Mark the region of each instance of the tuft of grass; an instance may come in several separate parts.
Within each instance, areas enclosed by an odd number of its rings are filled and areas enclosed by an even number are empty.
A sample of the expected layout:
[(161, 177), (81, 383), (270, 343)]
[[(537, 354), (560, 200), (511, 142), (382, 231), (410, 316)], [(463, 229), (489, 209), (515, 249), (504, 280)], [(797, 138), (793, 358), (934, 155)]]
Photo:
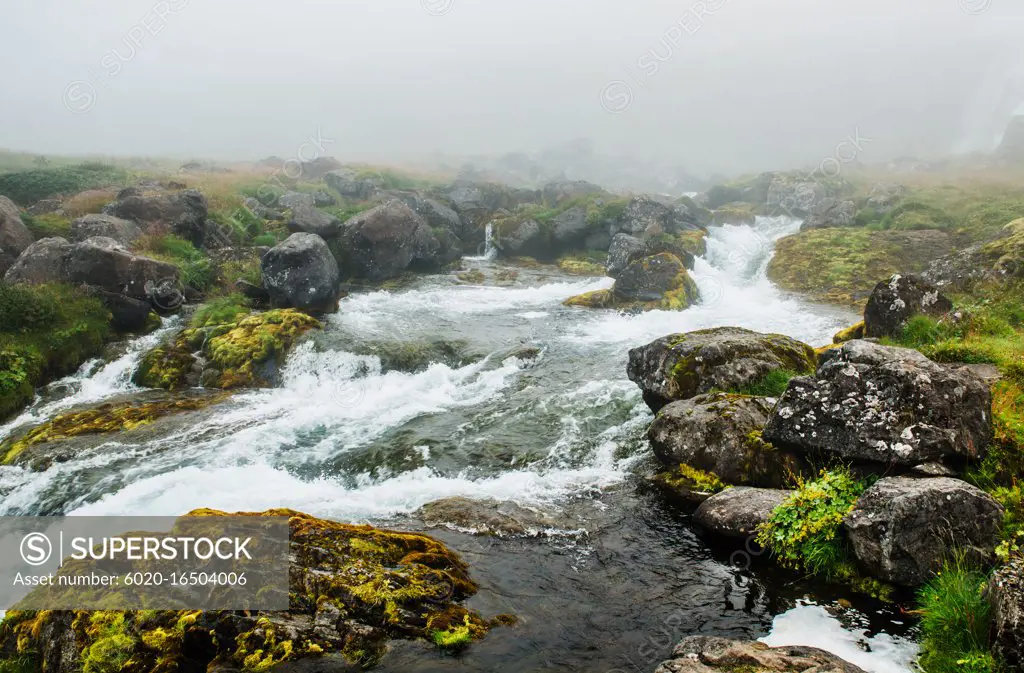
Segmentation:
[(49, 213), (37, 215), (30, 215), (23, 212), (21, 219), (32, 234), (36, 240), (51, 237), (57, 237), (70, 238), (71, 226), (71, 220), (65, 216), (53, 213)]
[(175, 264), (179, 269), (183, 284), (190, 286), (202, 292), (207, 292), (215, 287), (217, 279), (217, 266), (203, 250), (198, 249), (189, 241), (173, 235), (156, 233), (143, 236), (136, 244), (137, 249), (155, 258)]
[(791, 379), (799, 375), (797, 372), (786, 369), (778, 369), (770, 372), (763, 377), (742, 387), (734, 391), (739, 394), (762, 397), (780, 397), (786, 390)]
[(988, 640), (991, 618), (991, 607), (982, 594), (987, 577), (985, 573), (969, 564), (964, 554), (954, 554), (933, 579), (920, 589), (917, 598), (918, 612), (921, 616), (922, 652), (920, 664), (927, 673), (987, 673), (996, 671), (997, 667), (989, 651)]
[(198, 308), (191, 318), (190, 326), (196, 328), (233, 323), (250, 313), (250, 307), (248, 301), (243, 295), (235, 293), (209, 301)]

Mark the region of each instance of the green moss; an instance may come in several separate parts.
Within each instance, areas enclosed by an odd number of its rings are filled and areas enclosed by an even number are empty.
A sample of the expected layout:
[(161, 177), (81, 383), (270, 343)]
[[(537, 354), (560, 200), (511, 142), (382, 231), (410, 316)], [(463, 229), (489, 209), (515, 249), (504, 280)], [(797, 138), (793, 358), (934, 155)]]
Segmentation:
[[(292, 565), (289, 575), (289, 614), (150, 610), (74, 612), (71, 628), (86, 670), (94, 672), (152, 673), (225, 667), (254, 673), (271, 670), (283, 663), (338, 652), (354, 663), (371, 667), (383, 657), (389, 638), (416, 638), (437, 643), (447, 649), (461, 649), (496, 626), (514, 623), (508, 616), (488, 620), (458, 604), (478, 590), (468, 575), (468, 567), (455, 552), (429, 536), (333, 522), (289, 510), (272, 510), (261, 513), (242, 513), (234, 516), (283, 516), (289, 518)], [(67, 613), (10, 611), (0, 626), (0, 646), (6, 652), (30, 658), (39, 670), (38, 653), (43, 650), (41, 640), (47, 626)], [(327, 616), (338, 629), (323, 626), (297, 631), (295, 626), (310, 623), (318, 616)], [(229, 516), (217, 510), (196, 510), (188, 516)]]
[(59, 441), (87, 434), (101, 434), (131, 430), (150, 423), (164, 416), (204, 408), (222, 399), (208, 396), (207, 398), (188, 398), (142, 404), (105, 404), (90, 410), (59, 415), (47, 422), (32, 429), (18, 440), (8, 439), (0, 445), (0, 452), (3, 456), (2, 464), (9, 464), (26, 449), (37, 444)]
[(780, 397), (786, 390), (791, 379), (799, 375), (797, 372), (787, 369), (775, 369), (759, 379), (737, 389), (735, 392), (747, 395), (763, 397)]
[(0, 284), (0, 420), (19, 410), (33, 399), (35, 388), (52, 379), (72, 373), (85, 361), (100, 354), (104, 344), (110, 335), (110, 313), (98, 299), (86, 295), (72, 287), (59, 285), (25, 286)]
[(308, 331), (322, 326), (319, 321), (304, 313), (290, 309), (281, 309), (245, 317), (224, 333), (210, 338), (203, 351), (214, 367), (222, 372), (218, 386), (224, 389), (264, 384), (255, 367), (271, 360), (281, 362), (300, 336)]
[(463, 282), (473, 284), (483, 284), (486, 280), (486, 276), (478, 269), (471, 269), (471, 270), (457, 274), (458, 279)]
[(611, 290), (598, 290), (571, 297), (562, 302), (566, 306), (590, 308), (606, 308), (612, 306), (614, 301), (614, 297)]
[(558, 267), (564, 272), (571, 275), (590, 276), (605, 276), (605, 267), (602, 263), (588, 259), (582, 259), (571, 257), (566, 258), (564, 257), (557, 261)]
[(235, 293), (208, 302), (200, 306), (193, 315), (190, 321), (190, 327), (198, 328), (237, 322), (250, 313), (249, 301), (241, 294)]
[(776, 243), (776, 251), (768, 267), (768, 278), (784, 289), (839, 303), (853, 303), (866, 299), (878, 281), (897, 272), (914, 273), (922, 271), (929, 262), (952, 250), (952, 240), (945, 235), (926, 232), (873, 231), (853, 228), (824, 228), (805, 231), (782, 239)]
[(863, 320), (851, 326), (836, 333), (833, 338), (833, 344), (841, 344), (853, 340), (864, 338), (866, 326)]
[(883, 217), (880, 223), (881, 228), (885, 229), (906, 230), (935, 229), (951, 229), (955, 224), (954, 219), (937, 207), (917, 201), (910, 201), (899, 204)]

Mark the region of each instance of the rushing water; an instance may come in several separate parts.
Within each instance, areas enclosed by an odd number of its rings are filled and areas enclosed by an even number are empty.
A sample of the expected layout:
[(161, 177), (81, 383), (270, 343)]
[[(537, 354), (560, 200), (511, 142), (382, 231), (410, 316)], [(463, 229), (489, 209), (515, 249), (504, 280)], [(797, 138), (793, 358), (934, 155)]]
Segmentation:
[[(582, 279), (525, 269), (512, 282), (467, 287), (449, 276), (424, 277), (403, 291), (360, 294), (346, 298), (323, 332), (296, 348), (284, 367), (280, 387), (240, 393), (214, 408), (184, 416), (157, 435), (111, 437), (42, 473), (0, 467), (0, 514), (180, 514), (198, 506), (245, 511), (285, 506), (341, 520), (415, 526), (407, 516), (427, 502), (454, 495), (515, 501), (561, 517), (576, 534), (554, 533), (542, 539), (483, 539), (444, 529), (435, 533), (466, 555), (483, 587), (471, 604), (485, 612), (513, 612), (522, 618), (521, 626), (491, 636), (458, 661), (439, 657), (421, 644), (398, 644), (383, 665), (384, 670), (592, 670), (652, 670), (682, 636), (698, 632), (763, 637), (776, 617), (807, 595), (827, 605), (837, 598), (828, 588), (806, 586), (766, 569), (736, 570), (690, 531), (684, 517), (643, 487), (642, 476), (653, 468), (643, 434), (652, 416), (625, 373), (628, 349), (669, 333), (729, 324), (786, 334), (813, 344), (824, 343), (853, 316), (779, 292), (764, 276), (774, 240), (799, 228), (795, 220), (760, 218), (755, 226), (713, 227), (705, 256), (697, 260), (694, 275), (705, 301), (686, 311), (632, 315), (563, 307), (566, 297), (611, 285), (611, 279)], [(73, 406), (135, 392), (128, 377), (141, 352), (166, 336), (172, 325), (131, 345), (126, 353), (108, 365), (89, 364), (0, 431), (0, 439), (25, 422), (37, 422)], [(443, 340), (462, 355), (459, 362), (437, 362), (417, 372), (386, 371), (376, 356), (359, 355), (374, 343), (422, 343)], [(881, 625), (890, 631), (894, 650), (906, 653), (905, 630), (883, 607), (861, 601), (855, 614), (868, 621), (866, 639)], [(468, 261), (492, 278), (503, 268), (486, 254)], [(880, 658), (900, 670), (906, 656)], [(835, 628), (848, 636), (857, 625)]]

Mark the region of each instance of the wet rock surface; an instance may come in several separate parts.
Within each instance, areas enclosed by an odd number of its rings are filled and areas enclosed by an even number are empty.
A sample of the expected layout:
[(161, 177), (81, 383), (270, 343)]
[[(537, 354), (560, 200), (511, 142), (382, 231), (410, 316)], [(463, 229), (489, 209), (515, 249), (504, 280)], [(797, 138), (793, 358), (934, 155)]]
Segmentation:
[(685, 639), (676, 646), (670, 660), (661, 663), (654, 673), (736, 673), (740, 671), (769, 671), (785, 673), (865, 673), (862, 669), (828, 652), (817, 648), (797, 646), (769, 647), (761, 642), (736, 640), (710, 636), (692, 636)]
[(340, 275), (337, 263), (325, 241), (317, 235), (309, 233), (296, 233), (265, 254), (261, 262), (263, 286), (268, 293), (271, 303), (276, 306), (328, 312), (335, 310), (340, 294)]
[(970, 562), (983, 565), (992, 561), (994, 548), (998, 541), (1004, 509), (990, 495), (963, 481), (944, 477), (930, 478), (888, 477), (880, 480), (860, 497), (855, 507), (844, 519), (844, 526), (860, 565), (872, 576), (901, 585), (914, 586), (926, 581), (941, 568), (951, 549), (964, 550)]
[(937, 364), (914, 350), (881, 345), (856, 339), (826, 353), (815, 375), (792, 379), (764, 430), (764, 438), (772, 444), (808, 455), (834, 456), (849, 460), (911, 466), (938, 459), (978, 459), (984, 457), (992, 436), (991, 395), (988, 385), (970, 370)]
[(1016, 671), (1024, 670), (1024, 559), (1016, 559), (999, 569), (987, 583), (986, 595), (992, 607), (992, 645), (993, 653), (1009, 670)]
[(759, 526), (767, 521), (773, 510), (791, 495), (793, 491), (738, 486), (724, 490), (712, 496), (703, 502), (694, 514), (693, 522), (708, 532), (719, 536), (738, 539), (745, 539), (755, 534)]
[(629, 352), (628, 377), (641, 388), (645, 402), (656, 412), (671, 401), (685, 399), (716, 390), (733, 390), (754, 383), (774, 370), (788, 370), (798, 373), (814, 371), (815, 353), (808, 345), (782, 335), (764, 334), (736, 327), (722, 327), (666, 336)]

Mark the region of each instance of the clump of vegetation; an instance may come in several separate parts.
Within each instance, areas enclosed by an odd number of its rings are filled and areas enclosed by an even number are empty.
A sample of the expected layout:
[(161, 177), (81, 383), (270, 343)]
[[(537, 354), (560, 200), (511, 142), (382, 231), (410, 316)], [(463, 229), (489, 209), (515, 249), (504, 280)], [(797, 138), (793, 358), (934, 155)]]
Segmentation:
[(954, 554), (939, 573), (919, 591), (917, 599), (921, 617), (922, 651), (920, 662), (922, 668), (929, 673), (994, 673), (998, 668), (988, 648), (988, 639), (991, 617), (991, 606), (982, 593), (987, 578), (985, 573), (969, 565), (964, 556)]
[(57, 237), (70, 238), (71, 226), (71, 221), (66, 216), (54, 213), (48, 213), (37, 215), (30, 215), (23, 212), (21, 219), (36, 240), (51, 237)]
[(79, 165), (53, 168), (43, 168), (0, 175), (0, 194), (4, 194), (21, 206), (28, 206), (40, 200), (58, 195), (75, 193), (88, 189), (113, 185), (122, 185), (128, 180), (126, 172), (113, 166), (95, 162), (88, 162)]
[(250, 313), (249, 301), (242, 295), (237, 292), (226, 296), (211, 300), (199, 307), (192, 316), (190, 323), (190, 327), (197, 328), (230, 323), (234, 323)]
[(880, 220), (880, 229), (910, 230), (933, 229), (951, 229), (955, 223), (953, 218), (938, 208), (927, 204), (915, 201), (902, 203), (891, 210)]
[(169, 262), (178, 267), (182, 283), (202, 292), (210, 291), (216, 286), (218, 271), (215, 263), (204, 251), (197, 248), (189, 241), (170, 234), (150, 234), (140, 238), (136, 245), (137, 249), (154, 258)]
[(840, 530), (843, 519), (853, 508), (858, 498), (867, 489), (868, 483), (855, 479), (845, 468), (822, 472), (817, 479), (809, 481), (798, 479), (798, 487), (791, 496), (774, 510), (766, 523), (760, 528), (757, 538), (759, 543), (770, 550), (779, 563), (785, 567), (804, 570), (811, 574), (836, 579), (847, 575), (851, 554)]
[(557, 260), (557, 264), (560, 270), (570, 275), (593, 276), (606, 276), (605, 266), (607, 254), (599, 251), (591, 251), (584, 253), (580, 253), (563, 257)]
[(87, 360), (98, 355), (110, 333), (110, 314), (100, 301), (68, 286), (58, 285), (28, 286), (0, 284), (0, 418), (8, 416), (30, 402), (34, 395), (34, 389), (49, 380), (69, 374)]
[(799, 375), (797, 372), (787, 369), (777, 369), (770, 372), (761, 378), (746, 385), (741, 387), (733, 392), (745, 395), (763, 397), (780, 397), (786, 390), (791, 379)]

